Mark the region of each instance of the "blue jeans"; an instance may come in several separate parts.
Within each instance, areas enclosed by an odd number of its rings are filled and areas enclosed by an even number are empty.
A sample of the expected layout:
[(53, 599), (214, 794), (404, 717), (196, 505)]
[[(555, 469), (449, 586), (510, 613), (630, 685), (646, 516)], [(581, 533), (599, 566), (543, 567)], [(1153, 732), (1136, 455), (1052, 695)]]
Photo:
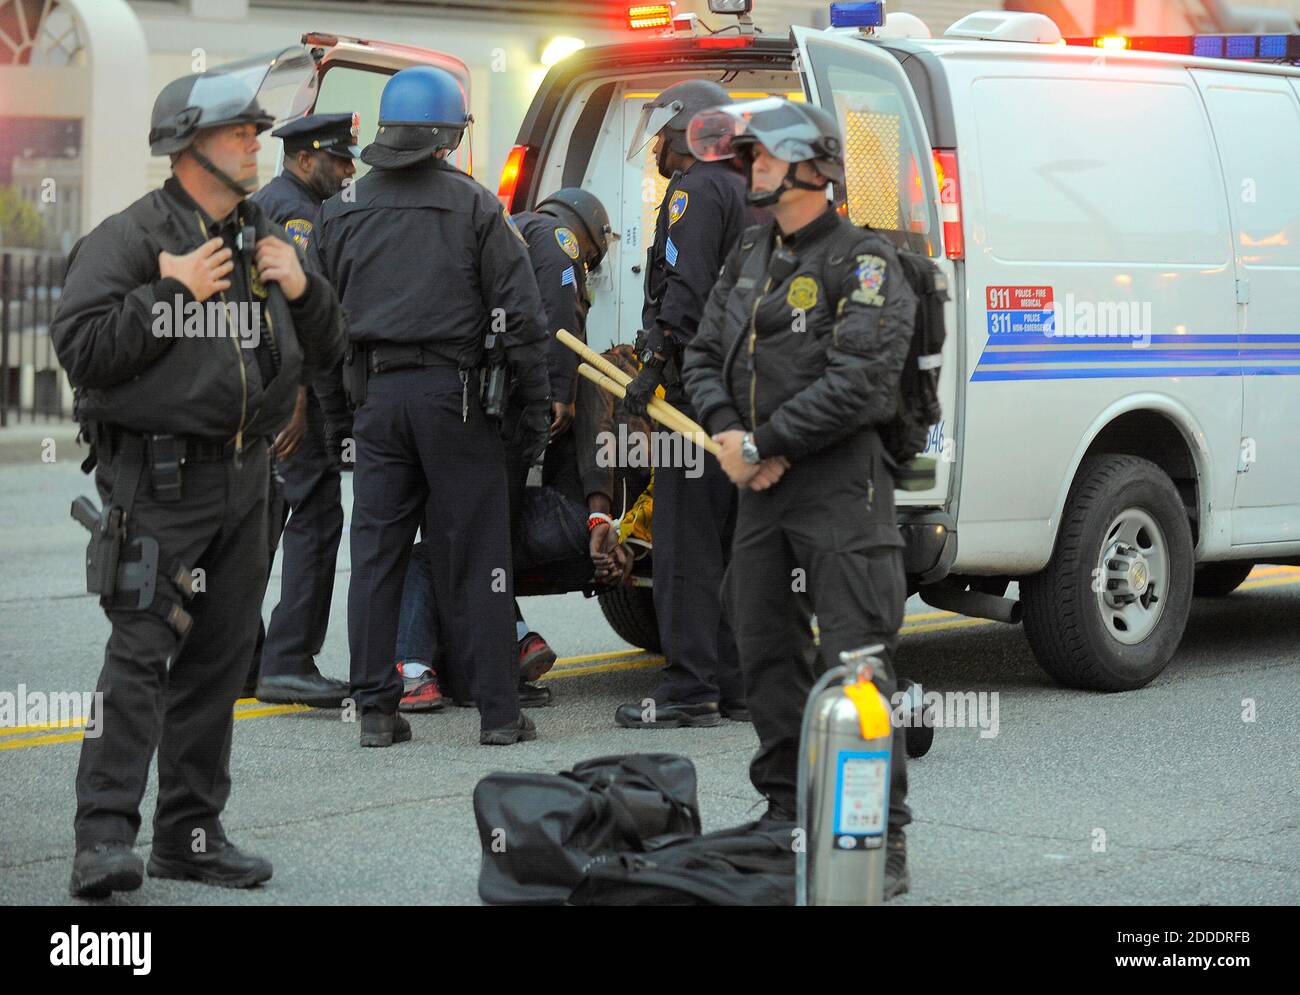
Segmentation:
[[(578, 587), (592, 576), (586, 536), (586, 511), (581, 505), (552, 488), (528, 489), (523, 499), (520, 524), (521, 538), (513, 544), (514, 573), (544, 569), (548, 575), (567, 586)], [(427, 542), (418, 542), (412, 549), (404, 584), (395, 650), (396, 661), (420, 663), (434, 668), (438, 657), (438, 639), (431, 553)], [(517, 621), (523, 618), (516, 600), (515, 617)]]

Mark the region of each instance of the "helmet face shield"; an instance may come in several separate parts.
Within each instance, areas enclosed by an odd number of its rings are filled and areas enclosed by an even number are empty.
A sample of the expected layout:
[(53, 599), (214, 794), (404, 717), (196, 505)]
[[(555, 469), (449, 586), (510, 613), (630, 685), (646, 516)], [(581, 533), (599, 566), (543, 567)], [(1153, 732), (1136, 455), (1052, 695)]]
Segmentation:
[(675, 101), (663, 106), (653, 102), (644, 104), (627, 153), (627, 162), (636, 161), (650, 142), (684, 107), (682, 101)]
[(760, 143), (776, 158), (792, 163), (817, 158), (821, 153), (814, 147), (821, 136), (798, 107), (781, 98), (769, 97), (725, 106), (700, 112), (688, 124), (687, 139), (694, 157), (708, 161), (729, 158), (737, 154), (739, 144)]
[(265, 119), (268, 124), (280, 124), (306, 113), (315, 98), (316, 84), (315, 65), (306, 48), (296, 47), (254, 57), (214, 69), (197, 78), (189, 102), (202, 110), (198, 128), (239, 120)]

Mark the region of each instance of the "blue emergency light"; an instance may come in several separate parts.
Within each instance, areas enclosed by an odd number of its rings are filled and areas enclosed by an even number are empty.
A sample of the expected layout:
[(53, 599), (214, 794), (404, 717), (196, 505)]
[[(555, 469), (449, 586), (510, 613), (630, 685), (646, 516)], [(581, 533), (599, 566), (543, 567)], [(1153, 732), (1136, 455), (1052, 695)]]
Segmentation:
[(1139, 52), (1154, 52), (1210, 58), (1295, 63), (1300, 63), (1300, 35), (1271, 34), (1265, 35), (1132, 36), (1098, 36), (1064, 38), (1066, 44)]
[(830, 23), (832, 27), (856, 27), (861, 28), (882, 26), (884, 22), (884, 0), (873, 0), (872, 2), (832, 3), (830, 7)]

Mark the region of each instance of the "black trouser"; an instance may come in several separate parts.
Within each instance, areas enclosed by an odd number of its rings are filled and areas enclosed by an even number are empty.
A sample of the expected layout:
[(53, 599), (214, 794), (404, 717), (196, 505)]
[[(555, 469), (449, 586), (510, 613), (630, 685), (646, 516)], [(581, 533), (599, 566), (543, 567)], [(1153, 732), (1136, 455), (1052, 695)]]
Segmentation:
[(497, 429), (483, 414), (474, 389), (464, 395), (460, 375), (449, 367), (426, 367), (371, 375), (366, 400), (353, 420), (356, 454), (351, 542), (352, 567), (348, 609), (352, 691), (362, 711), (395, 712), (403, 690), (394, 657), (402, 592), (412, 546), (421, 520), (432, 563), (439, 636), (449, 657), (467, 672), (484, 729), (509, 725), (518, 719), (516, 643), (514, 636), (513, 583), (504, 456)]
[[(755, 789), (788, 813), (795, 813), (797, 765), (802, 714), (812, 684), (825, 669), (839, 664), (839, 652), (881, 642), (886, 649), (873, 683), (890, 700), (897, 686), (893, 664), (906, 598), (901, 539), (894, 521), (892, 479), (884, 466), (877, 437), (869, 431), (795, 462), (779, 483), (766, 492), (740, 491), (738, 519), (726, 584), (727, 607), (737, 635), (750, 713), (761, 744), (749, 770)], [(896, 727), (893, 734), (889, 825), (901, 827), (912, 821), (906, 802), (906, 758), (903, 730)], [(814, 644), (810, 617), (816, 613), (821, 658)]]
[(315, 658), (323, 646), (327, 632), (335, 578), (336, 558), (344, 522), (339, 471), (332, 467), (326, 454), (323, 417), (314, 396), (308, 393), (307, 430), (296, 453), (276, 465), (282, 482), (270, 516), (271, 550), (283, 543), (281, 597), (273, 612), (261, 650), (260, 673), (264, 676), (310, 675), (316, 672)]
[[(170, 559), (202, 573), (187, 608), (194, 620), (184, 641), (154, 610), (107, 609), (112, 628), (97, 689), (103, 693), (103, 708), (95, 723), (103, 735), (83, 740), (77, 778), (76, 836), (78, 848), (114, 839), (133, 845), (140, 825), (139, 807), (153, 754), (157, 750), (159, 791), (153, 829), (155, 850), (184, 856), (225, 837), (219, 819), (230, 792), (229, 762), (234, 702), (246, 676), (266, 581), (266, 514), (268, 459), (265, 441), (249, 443), (240, 462), (188, 463), (183, 468), (181, 498), (161, 503), (152, 494), (147, 466), (142, 473), (127, 524), (127, 539), (149, 535), (159, 542), (162, 563)], [(124, 501), (124, 494), (112, 494), (121, 460), (101, 451), (96, 481), (105, 504)]]
[[(697, 449), (691, 477), (684, 466), (655, 466), (654, 475), (653, 540), (653, 596), (661, 643), (666, 662), (653, 697), (658, 703), (696, 703), (721, 700), (730, 704), (742, 704), (745, 697), (733, 631), (722, 609), (721, 590), (736, 521), (736, 490), (714, 457)], [(693, 410), (678, 396), (671, 402), (693, 419)]]

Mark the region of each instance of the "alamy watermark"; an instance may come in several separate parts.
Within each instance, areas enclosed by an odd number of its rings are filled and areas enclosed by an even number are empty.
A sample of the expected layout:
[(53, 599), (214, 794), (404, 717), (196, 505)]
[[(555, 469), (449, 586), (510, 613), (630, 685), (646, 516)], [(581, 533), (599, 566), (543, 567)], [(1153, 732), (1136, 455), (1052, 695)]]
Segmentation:
[(255, 301), (224, 302), (211, 299), (203, 303), (191, 300), (187, 303), (179, 293), (172, 301), (157, 301), (152, 308), (153, 321), (152, 334), (159, 338), (236, 338), (242, 347), (251, 349), (259, 345), (261, 322), (261, 304)]
[(84, 726), (85, 738), (98, 738), (102, 732), (103, 692), (29, 692), (26, 684), (19, 683), (16, 692), (0, 691), (0, 728), (15, 728), (23, 726), (37, 726), (50, 729), (72, 729)]
[(893, 693), (890, 699), (891, 719), (895, 728), (911, 728), (916, 726), (947, 728), (978, 728), (980, 738), (989, 739), (996, 738), (1000, 730), (1000, 692), (948, 691), (944, 692), (928, 691), (917, 695), (914, 688)]
[(597, 435), (596, 464), (602, 468), (620, 468), (647, 469), (653, 467), (679, 467), (685, 470), (685, 477), (693, 479), (703, 475), (705, 454), (704, 448), (677, 432), (652, 431), (648, 433), (634, 430), (629, 432), (627, 424), (619, 424), (617, 434), (604, 430)]
[(1150, 301), (1107, 301), (1077, 300), (1072, 293), (1066, 293), (1063, 301), (1048, 301), (1043, 309), (1048, 313), (1043, 326), (1043, 334), (1048, 337), (1111, 338), (1126, 338), (1132, 340), (1133, 346), (1145, 348), (1150, 345), (1152, 330), (1152, 306)]

